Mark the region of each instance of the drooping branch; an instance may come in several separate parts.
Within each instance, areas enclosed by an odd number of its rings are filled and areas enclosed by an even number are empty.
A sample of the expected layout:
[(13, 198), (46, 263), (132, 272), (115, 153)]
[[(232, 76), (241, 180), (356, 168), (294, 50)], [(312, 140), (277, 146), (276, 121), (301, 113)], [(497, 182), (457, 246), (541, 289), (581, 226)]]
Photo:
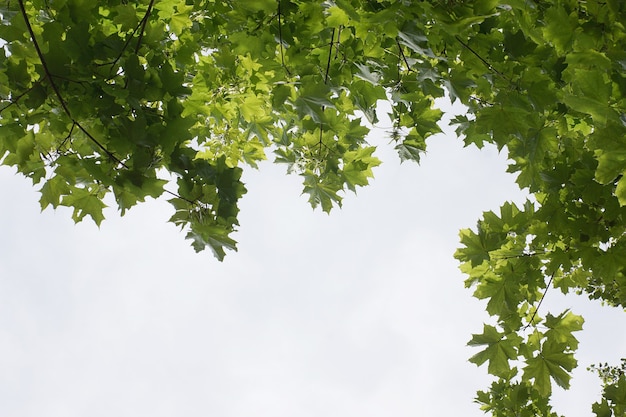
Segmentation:
[(26, 11), (23, 0), (18, 0), (21, 12), (30, 36), (45, 73), (44, 79), (47, 78), (64, 112), (71, 121), (99, 148), (110, 158), (115, 162), (123, 167), (128, 168), (124, 163), (111, 152), (99, 141), (92, 135), (74, 118), (53, 78), (53, 75), (49, 69), (45, 58), (37, 40)]

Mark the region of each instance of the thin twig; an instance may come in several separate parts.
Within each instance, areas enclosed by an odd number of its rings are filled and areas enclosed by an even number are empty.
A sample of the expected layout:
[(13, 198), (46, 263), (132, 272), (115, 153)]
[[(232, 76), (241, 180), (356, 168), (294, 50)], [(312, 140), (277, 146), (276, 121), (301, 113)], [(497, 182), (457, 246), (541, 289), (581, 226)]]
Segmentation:
[(252, 32), (256, 32), (257, 31), (264, 25), (269, 25), (274, 19), (278, 17), (278, 13), (274, 13), (266, 23), (262, 20), (261, 20)]
[(76, 123), (73, 123), (68, 134), (61, 144), (57, 147), (57, 153), (59, 153), (61, 152), (61, 148), (69, 141), (71, 142), (71, 137), (74, 130), (76, 126)]
[(193, 205), (200, 205), (198, 201), (193, 201), (181, 196), (178, 194), (174, 192), (164, 189), (164, 192), (171, 195), (175, 197), (183, 200)]
[(143, 18), (141, 24), (141, 29), (138, 38), (137, 44), (135, 49), (135, 53), (137, 54), (139, 50), (143, 37), (144, 33), (152, 8), (154, 4), (155, 0), (151, 0), (148, 6), (146, 13)]
[(340, 40), (341, 33), (343, 26), (339, 26), (338, 32), (337, 35), (337, 39), (336, 41), (337, 45), (335, 48), (335, 55), (334, 59), (336, 60), (338, 57), (339, 49), (338, 45), (339, 46), (341, 41)]
[(282, 65), (287, 73), (287, 75), (291, 75), (290, 72), (285, 63), (284, 56), (284, 52), (282, 30), (282, 22), (281, 18), (282, 14), (281, 7), (281, 0), (278, 0), (278, 9), (277, 13), (278, 21), (278, 25), (279, 41), (280, 51), (281, 61)]
[(151, 2), (146, 12), (140, 21), (133, 30), (127, 38), (119, 53), (115, 59), (111, 62), (104, 63), (99, 66), (107, 65), (111, 65), (111, 72), (117, 63), (121, 58), (123, 54), (139, 29), (141, 28), (141, 31), (135, 53), (137, 53), (139, 48), (148, 17), (151, 12), (151, 8), (154, 2)]
[[(330, 69), (332, 58), (332, 50), (334, 43), (335, 28), (333, 28), (331, 34), (331, 38), (329, 46), (329, 52), (324, 80), (324, 84), (328, 83)], [(319, 153), (321, 154), (323, 143), (323, 128), (321, 120), (319, 125), (320, 130), (319, 143)], [(325, 106), (322, 105), (322, 113), (325, 109)]]
[(551, 276), (549, 281), (538, 304), (530, 319), (528, 323), (524, 328), (525, 329), (532, 325), (534, 319), (546, 295), (546, 294), (550, 287), (552, 283), (555, 274), (554, 272)]
[(124, 52), (134, 37), (137, 31), (141, 25), (141, 22), (140, 22), (128, 37), (125, 42), (122, 48), (117, 56), (114, 60), (114, 61), (102, 64), (100, 65), (109, 65), (111, 66), (109, 74), (111, 74), (117, 63), (121, 58)]
[(396, 40), (400, 56), (403, 60), (407, 68), (408, 73), (413, 71), (410, 66), (406, 57), (404, 53), (401, 45), (397, 39)]
[(332, 50), (334, 42), (334, 40), (335, 28), (333, 28), (331, 33), (331, 37), (329, 53), (326, 70), (325, 74), (324, 83), (327, 84), (329, 75), (330, 68), (332, 57)]
[(493, 104), (479, 97), (472, 95), (468, 97), (474, 100), (481, 104), (481, 105), (490, 107), (494, 105)]
[(490, 70), (507, 81), (512, 84), (512, 81), (506, 76), (495, 68), (486, 60), (481, 56), (473, 49), (466, 43), (457, 35), (455, 38), (460, 44), (468, 50), (474, 55)]

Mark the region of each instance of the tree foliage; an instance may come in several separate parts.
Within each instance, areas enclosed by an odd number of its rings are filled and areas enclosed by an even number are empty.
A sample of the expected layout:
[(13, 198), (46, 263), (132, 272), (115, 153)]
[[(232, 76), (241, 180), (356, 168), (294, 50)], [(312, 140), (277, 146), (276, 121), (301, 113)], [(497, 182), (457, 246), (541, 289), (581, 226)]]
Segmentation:
[[(626, 306), (626, 40), (626, 3), (619, 0), (339, 0), (331, 1), (289, 0), (110, 0), (94, 2), (79, 0), (11, 0), (0, 3), (0, 159), (40, 185), (42, 207), (70, 206), (77, 222), (88, 216), (100, 225), (105, 195), (112, 194), (121, 214), (147, 198), (167, 194), (175, 210), (170, 221), (184, 229), (197, 252), (209, 247), (220, 260), (236, 244), (231, 235), (237, 226), (238, 201), (246, 191), (240, 179), (243, 167), (254, 167), (270, 153), (301, 177), (311, 205), (327, 212), (341, 204), (343, 192), (367, 185), (379, 161), (366, 137), (368, 123), (377, 123), (376, 107), (381, 100), (388, 101), (393, 128), (391, 138), (402, 160), (419, 161), (429, 135), (436, 133), (442, 112), (433, 107), (433, 100), (446, 94), (468, 107), (468, 113), (453, 120), (466, 145), (494, 144), (508, 153), (519, 187), (528, 189), (533, 199), (520, 207), (506, 202), (498, 213), (486, 212), (474, 230), (463, 230), (457, 257), (476, 298), (487, 300), (486, 309), (493, 320), (468, 343), (482, 349), (469, 360), (486, 368), (496, 378), (489, 389), (478, 393), (477, 402), (494, 416), (553, 416), (549, 399), (555, 384), (567, 389), (578, 343), (573, 333), (582, 329), (583, 319), (569, 311), (543, 317), (538, 308), (548, 288), (581, 293), (622, 309)], [(620, 415), (626, 407), (624, 376), (605, 383), (604, 398), (592, 408), (598, 416)]]

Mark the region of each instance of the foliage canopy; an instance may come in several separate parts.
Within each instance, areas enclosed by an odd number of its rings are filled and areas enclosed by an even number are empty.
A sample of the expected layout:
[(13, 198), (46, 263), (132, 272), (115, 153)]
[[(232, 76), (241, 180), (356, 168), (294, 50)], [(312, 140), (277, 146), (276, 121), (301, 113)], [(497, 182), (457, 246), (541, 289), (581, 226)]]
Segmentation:
[[(433, 107), (433, 99), (446, 94), (468, 107), (468, 113), (453, 120), (466, 145), (492, 143), (508, 153), (519, 187), (528, 189), (534, 198), (521, 207), (506, 202), (498, 213), (486, 212), (474, 230), (463, 230), (457, 257), (476, 298), (487, 300), (487, 311), (494, 320), (468, 342), (483, 349), (470, 359), (496, 377), (490, 388), (476, 396), (483, 409), (495, 416), (553, 416), (549, 398), (555, 383), (567, 389), (578, 343), (573, 333), (582, 329), (583, 319), (569, 311), (541, 317), (537, 310), (548, 287), (577, 292), (621, 308), (626, 307), (626, 27), (626, 3), (619, 0), (420, 0), (317, 0), (144, 0), (140, 1), (12, 0), (0, 4), (0, 159), (41, 185), (41, 207), (71, 206), (76, 222), (88, 216), (100, 225), (105, 194), (112, 193), (121, 213), (147, 198), (169, 193), (175, 211), (170, 221), (184, 229), (197, 252), (209, 247), (220, 260), (236, 244), (231, 235), (237, 225), (238, 201), (246, 191), (240, 180), (243, 166), (255, 167), (269, 152), (301, 177), (311, 204), (327, 211), (341, 203), (341, 192), (366, 185), (379, 161), (374, 155), (375, 147), (366, 142), (367, 122), (376, 123), (378, 101), (389, 101), (393, 126), (391, 138), (402, 160), (419, 161), (429, 135), (436, 133), (442, 113)], [(604, 398), (592, 407), (597, 416), (623, 415), (626, 405), (626, 379), (619, 374), (605, 380)]]

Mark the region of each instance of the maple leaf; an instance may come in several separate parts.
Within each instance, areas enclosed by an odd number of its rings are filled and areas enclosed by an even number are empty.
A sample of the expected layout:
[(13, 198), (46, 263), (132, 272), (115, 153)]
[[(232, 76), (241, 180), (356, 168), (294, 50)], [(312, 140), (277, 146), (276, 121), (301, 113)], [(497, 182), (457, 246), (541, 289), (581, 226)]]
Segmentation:
[(487, 346), (484, 350), (472, 356), (469, 361), (479, 366), (488, 361), (488, 372), (493, 375), (504, 377), (509, 375), (511, 371), (510, 361), (517, 357), (517, 351), (521, 338), (515, 334), (506, 335), (499, 332), (495, 327), (485, 324), (483, 334), (474, 334), (472, 338), (468, 343), (469, 346)]

